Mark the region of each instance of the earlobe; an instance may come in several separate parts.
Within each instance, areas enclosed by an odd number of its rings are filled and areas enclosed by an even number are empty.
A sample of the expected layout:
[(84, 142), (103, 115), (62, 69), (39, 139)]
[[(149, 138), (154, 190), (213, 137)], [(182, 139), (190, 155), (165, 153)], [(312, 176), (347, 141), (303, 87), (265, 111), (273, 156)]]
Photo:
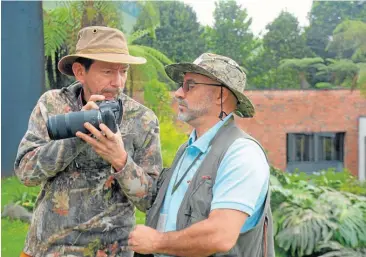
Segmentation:
[(221, 104), (221, 94), (220, 89), (217, 94), (216, 100), (216, 104)]
[(82, 83), (83, 83), (84, 77), (84, 71), (83, 66), (79, 63), (73, 63), (72, 68), (76, 81), (77, 80)]
[[(227, 102), (226, 101), (229, 96), (229, 93), (227, 89), (223, 88), (220, 88), (217, 93), (216, 103), (219, 104), (221, 104), (221, 101), (223, 102)], [(222, 97), (222, 100), (221, 99)]]

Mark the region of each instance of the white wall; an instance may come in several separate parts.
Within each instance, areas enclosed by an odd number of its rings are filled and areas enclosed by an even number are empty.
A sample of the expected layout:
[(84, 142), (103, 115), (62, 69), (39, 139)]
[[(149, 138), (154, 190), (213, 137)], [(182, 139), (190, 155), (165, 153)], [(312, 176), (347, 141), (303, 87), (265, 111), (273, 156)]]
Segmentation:
[(366, 180), (366, 151), (365, 147), (366, 129), (366, 116), (364, 117), (360, 117), (359, 120), (359, 141), (358, 139), (359, 153), (359, 179), (362, 181)]

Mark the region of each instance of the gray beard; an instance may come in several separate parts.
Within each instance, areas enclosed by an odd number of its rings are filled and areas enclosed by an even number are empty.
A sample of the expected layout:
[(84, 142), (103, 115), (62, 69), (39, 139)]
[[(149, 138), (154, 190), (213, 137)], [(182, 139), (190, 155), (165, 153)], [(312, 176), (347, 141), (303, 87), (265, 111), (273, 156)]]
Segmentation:
[(208, 108), (203, 108), (205, 109), (197, 110), (193, 110), (187, 109), (187, 112), (184, 113), (180, 112), (178, 114), (177, 119), (182, 121), (188, 123), (191, 121), (203, 116), (207, 114), (208, 112)]
[(213, 94), (209, 91), (202, 97), (201, 102), (191, 108), (190, 107), (185, 100), (179, 99), (177, 99), (179, 105), (180, 104), (181, 104), (186, 107), (185, 113), (180, 111), (178, 113), (177, 119), (187, 123), (191, 123), (190, 122), (208, 114), (210, 109), (212, 105), (212, 102)]
[(203, 103), (200, 104), (200, 106), (198, 106), (198, 109), (190, 109), (186, 104), (186, 111), (184, 112), (179, 111), (177, 118), (177, 119), (182, 121), (188, 123), (200, 117), (204, 116), (209, 113), (210, 104), (209, 103), (210, 99), (208, 97), (204, 99), (203, 98)]

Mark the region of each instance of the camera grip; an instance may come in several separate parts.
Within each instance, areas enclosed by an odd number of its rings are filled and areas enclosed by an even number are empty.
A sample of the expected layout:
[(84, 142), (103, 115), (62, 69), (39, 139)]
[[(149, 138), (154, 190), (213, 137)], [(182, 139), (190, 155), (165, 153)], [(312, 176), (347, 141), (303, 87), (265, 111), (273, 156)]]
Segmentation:
[(103, 121), (106, 126), (114, 133), (118, 132), (117, 131), (117, 125), (115, 119), (114, 113), (109, 109), (103, 113)]

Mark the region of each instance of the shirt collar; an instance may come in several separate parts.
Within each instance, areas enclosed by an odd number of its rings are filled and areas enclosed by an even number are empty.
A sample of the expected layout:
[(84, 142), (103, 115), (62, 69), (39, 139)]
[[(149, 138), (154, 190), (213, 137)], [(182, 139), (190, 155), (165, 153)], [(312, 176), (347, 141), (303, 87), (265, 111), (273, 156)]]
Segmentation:
[(77, 101), (78, 106), (80, 110), (81, 110), (86, 103), (83, 98), (83, 88), (81, 88), (81, 89), (78, 96)]
[(204, 153), (208, 150), (210, 142), (214, 137), (218, 131), (226, 122), (228, 120), (234, 115), (231, 112), (228, 116), (218, 122), (211, 128), (203, 134), (200, 138), (196, 139), (196, 130), (194, 129), (190, 135), (188, 142), (188, 147), (194, 147), (198, 149), (202, 152)]

